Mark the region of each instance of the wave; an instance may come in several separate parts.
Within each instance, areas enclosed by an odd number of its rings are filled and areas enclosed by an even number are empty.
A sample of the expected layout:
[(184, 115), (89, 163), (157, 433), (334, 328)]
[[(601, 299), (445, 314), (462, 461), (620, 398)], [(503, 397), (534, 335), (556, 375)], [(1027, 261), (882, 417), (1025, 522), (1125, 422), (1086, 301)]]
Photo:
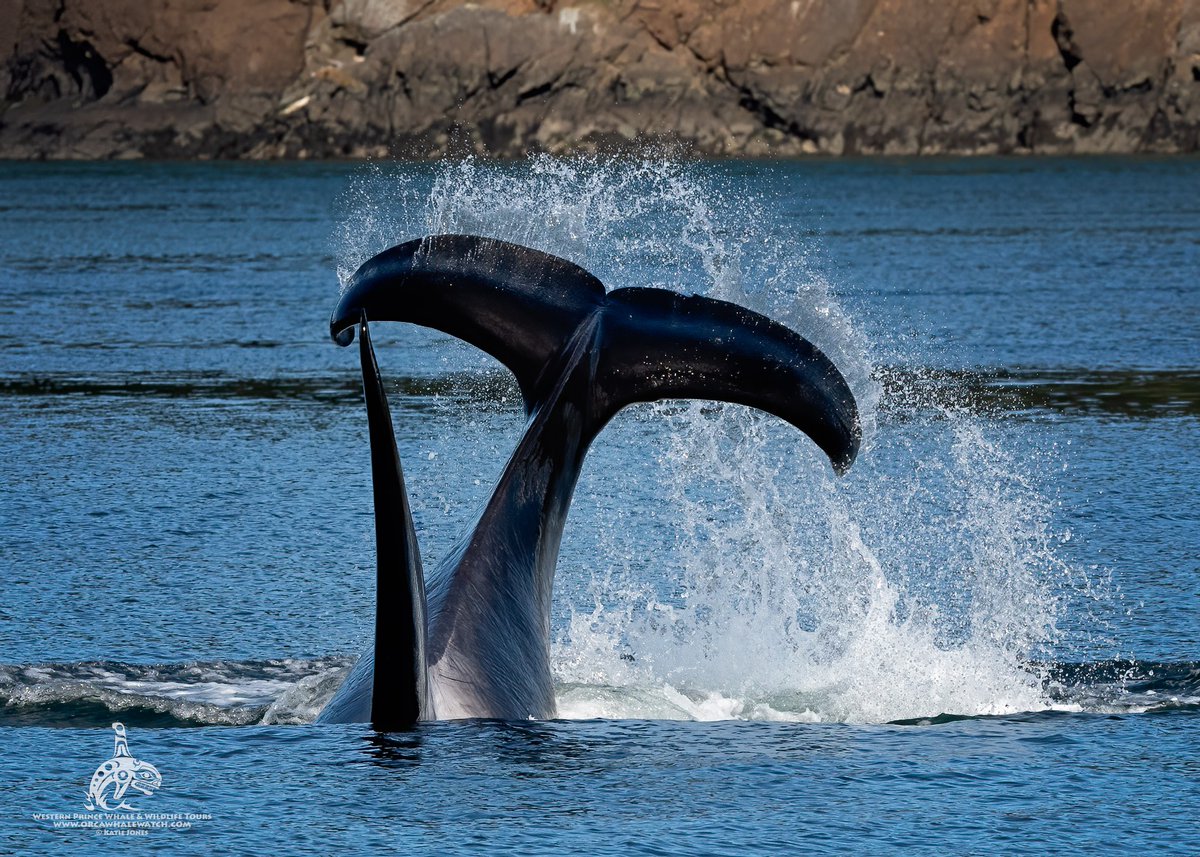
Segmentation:
[[(949, 369), (885, 365), (871, 374), (884, 391), (879, 405), (881, 418), (899, 421), (923, 419), (949, 408), (987, 415), (1053, 413), (1068, 415), (1105, 415), (1140, 419), (1200, 415), (1200, 373), (1193, 370), (1102, 370), (1082, 368), (1002, 368)], [(47, 372), (14, 375), (0, 379), (0, 396), (86, 396), (221, 400), (291, 401), (359, 405), (362, 395), (357, 379), (346, 375), (273, 378), (236, 377), (219, 373), (142, 373), (132, 380), (124, 374), (94, 376)], [(471, 403), (493, 405), (515, 401), (516, 387), (509, 374), (499, 371), (464, 371), (432, 376), (388, 376), (393, 389), (407, 399), (446, 397), (467, 408)], [(281, 343), (247, 341), (209, 344), (243, 347), (275, 347)]]
[(237, 726), (261, 723), (301, 723), (311, 721), (342, 681), (353, 658), (328, 658), (312, 660), (291, 659), (143, 665), (103, 661), (17, 665), (0, 665), (0, 726), (107, 726), (115, 714), (128, 724), (149, 727), (221, 725)]
[(1099, 415), (1129, 417), (1141, 420), (1161, 416), (1200, 416), (1200, 372), (1190, 369), (1108, 369), (1028, 367), (954, 370), (905, 367), (882, 367), (875, 372), (885, 391), (881, 407), (889, 417), (910, 420), (924, 415), (924, 408), (957, 408), (990, 415), (1048, 412), (1070, 415)]
[[(295, 659), (142, 665), (100, 661), (66, 664), (0, 665), (0, 727), (107, 727), (117, 718), (128, 725), (150, 728), (213, 726), (294, 725), (312, 722), (342, 682), (355, 659), (348, 657), (328, 657), (311, 660)], [(1149, 714), (1176, 711), (1200, 711), (1200, 662), (1173, 663), (1112, 661), (1092, 663), (1032, 664), (1030, 670), (1043, 676), (1026, 707), (1015, 706), (1007, 699), (986, 700), (971, 710), (938, 711), (932, 708), (923, 716), (874, 720), (870, 711), (848, 712), (836, 688), (822, 690), (779, 689), (766, 693), (738, 696), (699, 687), (665, 683), (613, 685), (562, 681), (554, 687), (561, 720), (748, 721), (808, 723), (843, 722), (929, 725), (982, 717), (1054, 714)], [(956, 679), (970, 683), (970, 674)]]
[[(252, 400), (268, 402), (278, 400), (339, 404), (361, 404), (361, 383), (351, 375), (274, 378), (243, 378), (212, 372), (186, 373), (140, 373), (133, 380), (125, 373), (99, 376), (80, 376), (62, 373), (37, 373), (0, 378), (0, 396), (60, 397), (65, 396), (128, 397), (155, 399)], [(459, 402), (504, 403), (515, 399), (517, 387), (508, 374), (497, 372), (449, 373), (438, 376), (388, 376), (391, 388), (408, 399), (447, 397)]]

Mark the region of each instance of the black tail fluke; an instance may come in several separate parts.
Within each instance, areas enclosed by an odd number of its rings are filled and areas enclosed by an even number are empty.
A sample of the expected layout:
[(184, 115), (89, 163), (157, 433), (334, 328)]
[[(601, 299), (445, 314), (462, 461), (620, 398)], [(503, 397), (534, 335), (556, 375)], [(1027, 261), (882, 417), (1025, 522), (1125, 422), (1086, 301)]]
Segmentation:
[(375, 728), (387, 731), (403, 728), (431, 716), (426, 656), (426, 603), (421, 560), (387, 401), (370, 338), (366, 315), (360, 317), (360, 354), (369, 425), (374, 501), (377, 568), (377, 589), (371, 722)]
[(361, 312), (366, 311), (373, 320), (405, 321), (441, 330), (480, 348), (500, 361), (515, 375), (528, 406), (532, 406), (534, 392), (542, 372), (569, 339), (580, 323), (605, 302), (605, 287), (587, 271), (563, 259), (525, 247), (493, 239), (460, 235), (436, 235), (400, 244), (369, 259), (355, 273), (331, 317), (331, 335), (340, 345), (349, 345)]
[(857, 407), (846, 381), (830, 360), (803, 337), (769, 318), (727, 302), (658, 289), (626, 288), (607, 293), (596, 277), (566, 260), (498, 240), (462, 235), (437, 235), (399, 245), (369, 260), (355, 274), (331, 318), (331, 334), (341, 345), (349, 344), (360, 315), (365, 311), (372, 319), (408, 321), (442, 330), (473, 344), (497, 358), (515, 374), (530, 412), (553, 385), (562, 354), (584, 322), (596, 316), (594, 390), (589, 412), (594, 434), (624, 405), (661, 399), (694, 398), (727, 401), (755, 407), (783, 418), (810, 436), (841, 473), (853, 462), (861, 442)]
[(608, 294), (597, 376), (598, 413), (606, 419), (630, 403), (668, 399), (709, 399), (751, 406), (783, 418), (813, 439), (841, 474), (853, 463), (861, 440), (856, 405), (850, 389), (833, 363), (810, 342), (778, 322), (729, 302), (657, 289), (625, 288)]

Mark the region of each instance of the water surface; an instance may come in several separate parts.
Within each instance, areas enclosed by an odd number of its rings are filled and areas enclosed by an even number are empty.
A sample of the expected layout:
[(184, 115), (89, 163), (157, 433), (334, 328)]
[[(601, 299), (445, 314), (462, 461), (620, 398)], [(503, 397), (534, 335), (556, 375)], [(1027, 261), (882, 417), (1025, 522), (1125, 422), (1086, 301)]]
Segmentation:
[[(0, 165), (0, 731), (6, 743), (0, 850), (73, 854), (82, 848), (271, 851), (283, 830), (298, 852), (393, 850), (416, 853), (782, 853), (901, 849), (928, 853), (1187, 850), (1200, 832), (1200, 613), (1198, 609), (1200, 410), (1200, 163), (1191, 160), (1025, 160), (682, 164), (582, 162), (370, 168), (305, 164)], [(326, 323), (343, 276), (374, 251), (431, 230), (493, 234), (571, 258), (612, 286), (652, 285), (734, 299), (779, 318), (811, 338), (843, 368), (863, 406), (869, 441), (849, 477), (836, 479), (811, 443), (780, 422), (737, 407), (674, 403), (630, 409), (606, 429), (590, 455), (565, 534), (555, 593), (554, 658), (560, 719), (549, 723), (444, 723), (385, 737), (364, 728), (307, 726), (367, 639), (374, 604), (369, 473), (355, 353), (330, 343)], [(444, 554), (484, 500), (522, 426), (517, 391), (498, 364), (437, 332), (380, 324), (374, 332), (428, 566)], [(139, 808), (212, 817), (135, 838), (56, 828), (31, 814), (81, 812), (90, 774), (111, 754), (114, 720), (128, 725), (131, 751), (163, 772), (163, 788)]]

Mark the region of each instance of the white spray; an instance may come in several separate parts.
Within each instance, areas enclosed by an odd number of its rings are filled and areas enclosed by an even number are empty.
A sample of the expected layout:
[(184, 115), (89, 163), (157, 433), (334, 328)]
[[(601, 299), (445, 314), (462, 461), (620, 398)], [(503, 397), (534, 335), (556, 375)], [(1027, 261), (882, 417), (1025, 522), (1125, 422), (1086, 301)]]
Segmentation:
[[(443, 165), (430, 175), (368, 176), (357, 189), (341, 240), (343, 281), (362, 261), (386, 246), (430, 232), (463, 232), (493, 236), (564, 256), (613, 286), (652, 285), (732, 300), (769, 314), (809, 338), (838, 365), (854, 390), (863, 418), (865, 449), (848, 477), (837, 479), (819, 452), (787, 425), (744, 408), (692, 401), (633, 409), (610, 425), (600, 446), (645, 446), (645, 467), (615, 491), (588, 467), (571, 518), (607, 522), (579, 567), (560, 568), (556, 600), (562, 602), (553, 654), (562, 717), (747, 718), (876, 722), (950, 714), (994, 714), (1050, 707), (1035, 660), (1056, 643), (1063, 598), (1079, 585), (1076, 572), (1056, 558), (1049, 503), (996, 426), (981, 417), (899, 394), (887, 401), (889, 418), (876, 424), (883, 394), (869, 344), (809, 260), (810, 249), (783, 232), (762, 200), (744, 198), (735, 178), (701, 166), (655, 161), (538, 158), (515, 166), (467, 161)], [(645, 545), (645, 528), (627, 526), (633, 516), (654, 515), (663, 544)]]

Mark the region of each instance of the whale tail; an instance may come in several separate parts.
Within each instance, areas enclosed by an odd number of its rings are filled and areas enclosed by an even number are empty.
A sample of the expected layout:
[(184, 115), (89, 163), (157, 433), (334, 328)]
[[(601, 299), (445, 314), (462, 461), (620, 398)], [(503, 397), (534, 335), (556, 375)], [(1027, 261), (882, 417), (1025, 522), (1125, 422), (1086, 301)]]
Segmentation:
[(522, 392), (527, 412), (532, 413), (554, 390), (556, 361), (581, 326), (594, 315), (598, 320), (594, 397), (589, 410), (593, 434), (629, 403), (690, 397), (732, 402), (764, 410), (790, 422), (813, 439), (840, 473), (851, 465), (861, 440), (855, 399), (841, 374), (826, 356), (796, 332), (764, 316), (726, 301), (650, 288), (623, 288), (610, 292), (589, 272), (559, 257), (498, 240), (464, 235), (436, 235), (398, 245), (369, 260), (354, 274), (330, 321), (331, 336), (347, 346), (364, 311), (372, 320), (405, 321), (439, 329), (486, 351), (512, 371)]
[[(329, 331), (338, 344), (349, 345), (358, 326), (371, 438), (377, 551), (377, 612), (373, 664), (362, 661), (322, 716), (323, 720), (368, 719), (379, 729), (399, 728), (442, 713), (443, 703), (458, 716), (545, 717), (554, 715), (548, 660), (549, 604), (559, 543), (574, 485), (590, 441), (618, 411), (631, 403), (680, 398), (721, 400), (751, 406), (781, 417), (810, 436), (840, 473), (851, 465), (861, 443), (857, 409), (849, 387), (832, 362), (806, 339), (771, 319), (727, 302), (644, 287), (607, 291), (593, 275), (564, 259), (498, 240), (462, 235), (437, 235), (399, 245), (372, 258), (357, 270), (332, 315)], [(514, 372), (531, 420), (477, 526), (430, 581), (428, 616), (424, 578), (385, 395), (369, 337), (368, 320), (404, 321), (436, 328), (481, 348)], [(439, 694), (442, 686), (459, 690), (457, 701)]]

